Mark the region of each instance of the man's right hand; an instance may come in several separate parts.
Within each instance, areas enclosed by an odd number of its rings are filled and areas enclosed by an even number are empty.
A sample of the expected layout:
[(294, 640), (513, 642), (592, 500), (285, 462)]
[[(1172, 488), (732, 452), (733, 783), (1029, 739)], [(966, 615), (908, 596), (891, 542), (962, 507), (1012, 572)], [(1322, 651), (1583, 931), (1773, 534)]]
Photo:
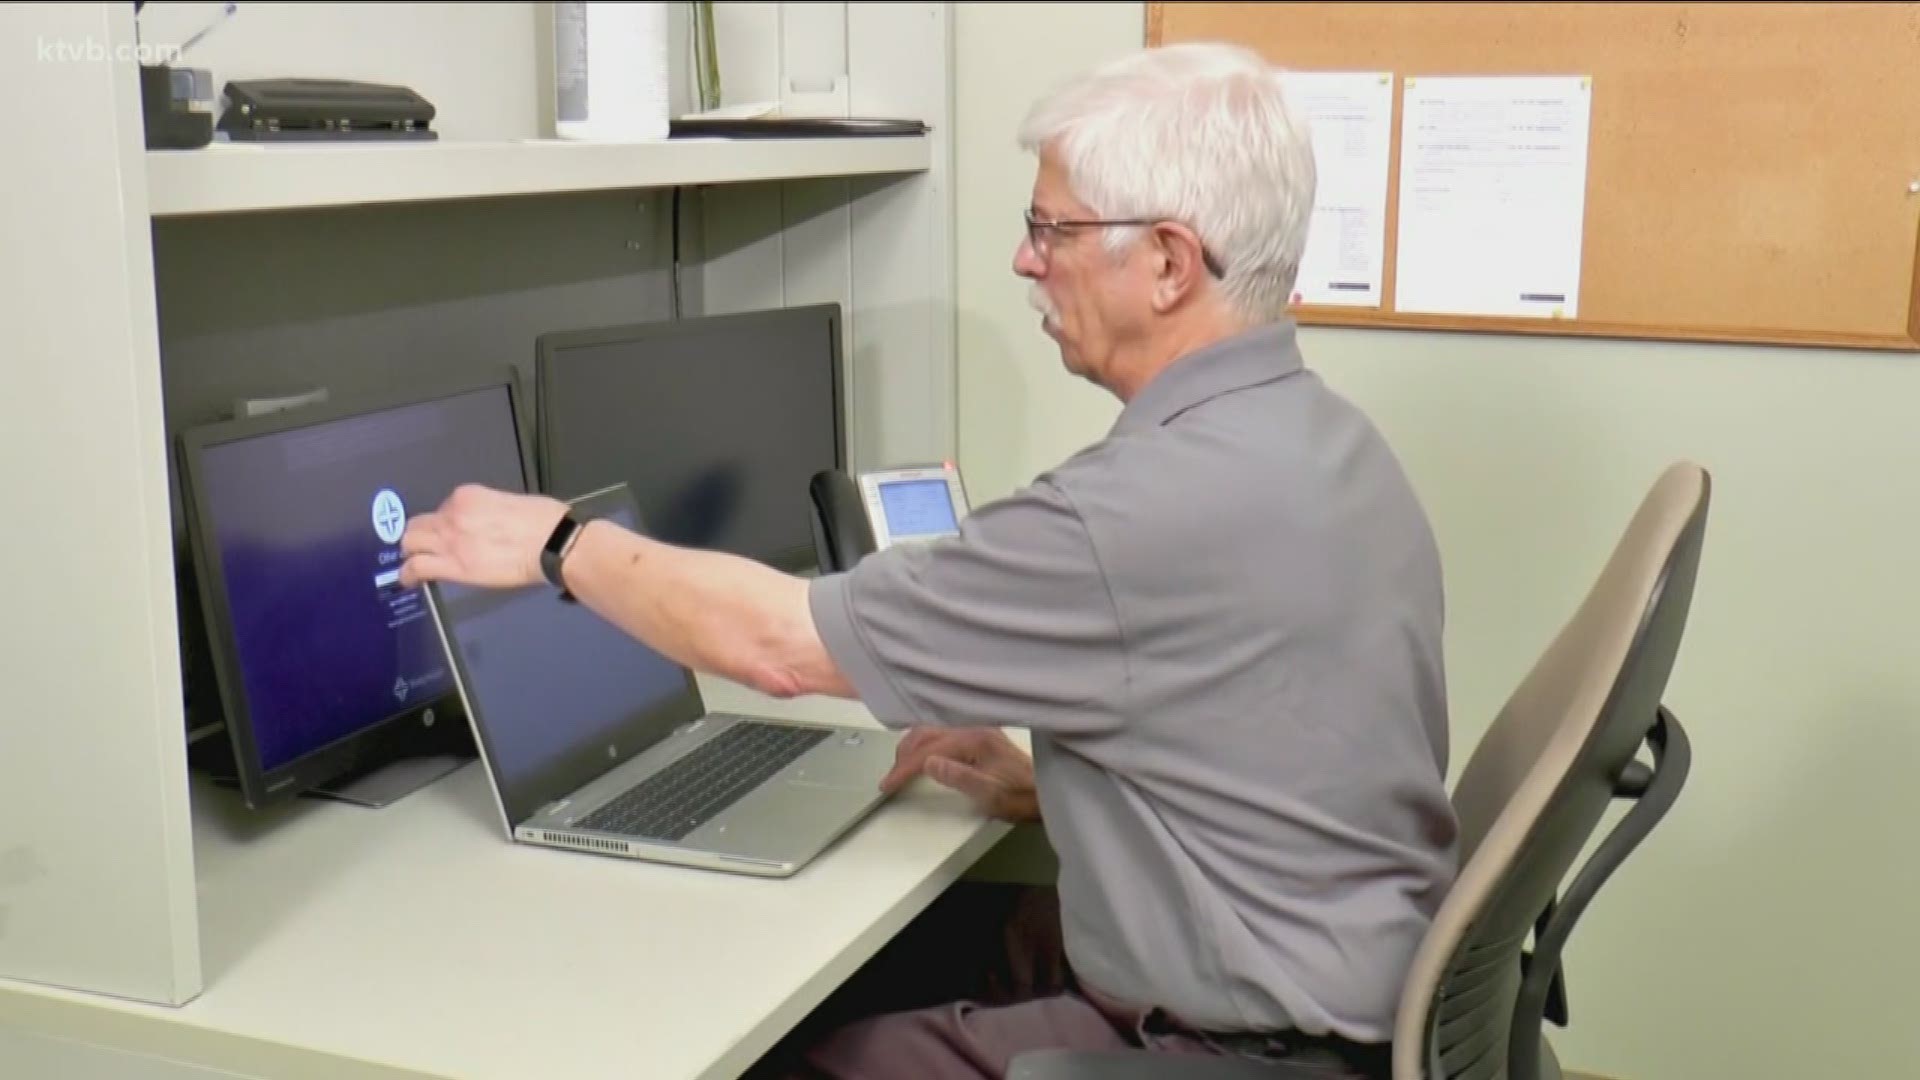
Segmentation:
[(969, 796), (986, 815), (1018, 824), (1040, 821), (1032, 759), (998, 728), (916, 728), (903, 739), (897, 749), (895, 766), (881, 781), (882, 790), (891, 795), (920, 775)]

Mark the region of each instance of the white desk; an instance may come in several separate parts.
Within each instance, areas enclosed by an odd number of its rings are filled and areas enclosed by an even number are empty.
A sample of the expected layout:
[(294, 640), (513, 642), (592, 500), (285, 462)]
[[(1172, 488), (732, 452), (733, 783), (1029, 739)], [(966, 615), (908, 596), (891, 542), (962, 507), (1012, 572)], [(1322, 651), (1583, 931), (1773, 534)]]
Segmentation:
[[(1004, 835), (1007, 826), (981, 819), (963, 798), (925, 781), (887, 804), (817, 862), (789, 880), (766, 880), (522, 846), (506, 841), (482, 771), (475, 763), (380, 812), (310, 800), (256, 819), (224, 791), (195, 789), (196, 836), (207, 987), (201, 998), (177, 1010), (0, 981), (0, 1025), (254, 1077), (413, 1078), (580, 1080), (607, 1077), (683, 1080), (736, 1077)], [(775, 703), (735, 687), (707, 683), (709, 705), (874, 724), (858, 706), (826, 699)]]

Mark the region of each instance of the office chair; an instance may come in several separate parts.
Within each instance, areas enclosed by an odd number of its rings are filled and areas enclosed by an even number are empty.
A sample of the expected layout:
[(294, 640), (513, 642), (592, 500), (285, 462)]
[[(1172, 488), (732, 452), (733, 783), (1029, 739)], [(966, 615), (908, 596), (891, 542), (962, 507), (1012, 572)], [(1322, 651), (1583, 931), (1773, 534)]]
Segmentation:
[[(1710, 499), (1710, 475), (1684, 461), (1667, 469), (1649, 491), (1587, 596), (1503, 707), (1461, 774), (1452, 799), (1459, 818), (1461, 869), (1410, 967), (1394, 1030), (1392, 1080), (1561, 1080), (1562, 1075), (1542, 1027), (1569, 1023), (1560, 954), (1575, 923), (1599, 889), (1671, 808), (1687, 778), (1691, 753), (1685, 731), (1662, 702), (1690, 610)], [(1289, 1080), (1314, 1074), (1248, 1058), (1036, 1050), (1015, 1058), (1007, 1080)], [(1615, 799), (1633, 804), (1561, 895), (1558, 888)], [(1650, 750), (1651, 766), (1637, 759), (1642, 745)]]

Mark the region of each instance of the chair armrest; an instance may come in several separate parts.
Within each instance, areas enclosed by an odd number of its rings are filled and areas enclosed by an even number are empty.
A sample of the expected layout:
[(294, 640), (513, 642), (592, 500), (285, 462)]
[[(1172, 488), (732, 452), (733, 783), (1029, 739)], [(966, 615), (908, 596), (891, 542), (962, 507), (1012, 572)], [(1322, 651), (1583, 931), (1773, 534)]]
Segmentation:
[(1196, 1054), (1162, 1054), (1145, 1051), (1081, 1051), (1043, 1050), (1026, 1052), (1013, 1058), (1006, 1080), (1283, 1080), (1304, 1075), (1287, 1070), (1285, 1063), (1268, 1063), (1240, 1057)]

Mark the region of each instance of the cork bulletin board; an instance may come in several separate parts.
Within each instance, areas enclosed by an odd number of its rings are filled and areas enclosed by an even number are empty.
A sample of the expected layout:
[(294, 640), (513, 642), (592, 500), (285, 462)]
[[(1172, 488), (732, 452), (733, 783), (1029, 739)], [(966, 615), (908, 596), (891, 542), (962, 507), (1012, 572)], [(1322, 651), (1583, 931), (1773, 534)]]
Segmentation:
[[(1147, 44), (1220, 39), (1247, 44), (1290, 71), (1392, 73), (1393, 102), (1381, 279), (1373, 306), (1295, 305), (1302, 323), (1913, 350), (1920, 344), (1920, 3), (1152, 3), (1147, 5)], [(1407, 79), (1463, 76), (1575, 76), (1591, 80), (1583, 205), (1580, 211), (1577, 304), (1569, 317), (1396, 311), (1396, 252)]]

